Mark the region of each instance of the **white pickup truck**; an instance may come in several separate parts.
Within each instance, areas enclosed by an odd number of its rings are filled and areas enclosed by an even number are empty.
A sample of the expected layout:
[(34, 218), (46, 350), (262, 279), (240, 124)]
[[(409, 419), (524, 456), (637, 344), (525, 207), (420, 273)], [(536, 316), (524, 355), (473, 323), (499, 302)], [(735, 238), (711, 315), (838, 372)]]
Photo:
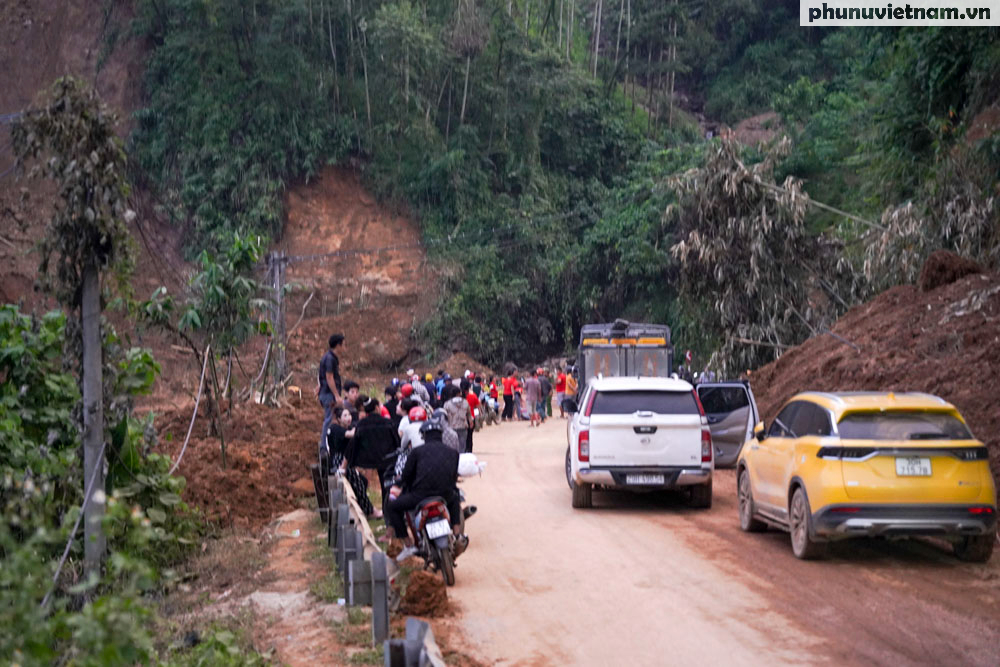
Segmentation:
[(567, 407), (572, 414), (567, 433), (566, 476), (572, 492), (572, 507), (591, 508), (593, 488), (644, 491), (685, 487), (690, 489), (691, 505), (705, 509), (711, 506), (714, 457), (710, 428), (699, 398), (691, 384), (679, 379), (648, 377), (609, 377), (591, 379), (578, 404), (569, 401)]

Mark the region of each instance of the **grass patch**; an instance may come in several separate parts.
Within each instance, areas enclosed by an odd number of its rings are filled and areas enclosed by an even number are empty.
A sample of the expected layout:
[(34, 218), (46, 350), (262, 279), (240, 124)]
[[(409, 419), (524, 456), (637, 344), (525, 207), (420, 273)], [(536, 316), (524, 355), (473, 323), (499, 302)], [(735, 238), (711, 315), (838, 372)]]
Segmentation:
[(348, 660), (348, 664), (353, 665), (384, 665), (384, 647), (381, 645), (377, 647), (356, 652), (349, 656)]
[(336, 634), (339, 642), (343, 645), (351, 647), (370, 647), (372, 643), (372, 628), (368, 625), (350, 625), (341, 623), (336, 628)]
[(173, 638), (172, 642), (158, 651), (162, 664), (168, 667), (182, 667), (208, 665), (238, 666), (247, 665), (252, 666), (273, 664), (271, 653), (261, 654), (255, 650), (251, 639), (253, 630), (254, 616), (248, 609), (231, 616), (216, 619), (205, 628), (193, 628), (171, 623), (156, 630), (158, 634)]
[(329, 604), (335, 604), (341, 598), (345, 598), (345, 592), (343, 582), (336, 565), (333, 551), (326, 545), (325, 540), (317, 539), (314, 543), (313, 548), (308, 555), (308, 559), (317, 565), (316, 571), (323, 573), (311, 581), (309, 587), (310, 593), (323, 602)]
[(349, 607), (347, 610), (347, 622), (351, 625), (359, 625), (365, 623), (369, 620), (369, 614), (363, 609), (359, 607)]
[(310, 593), (323, 602), (329, 604), (335, 604), (340, 599), (344, 598), (345, 594), (343, 583), (335, 567), (311, 583), (309, 587)]

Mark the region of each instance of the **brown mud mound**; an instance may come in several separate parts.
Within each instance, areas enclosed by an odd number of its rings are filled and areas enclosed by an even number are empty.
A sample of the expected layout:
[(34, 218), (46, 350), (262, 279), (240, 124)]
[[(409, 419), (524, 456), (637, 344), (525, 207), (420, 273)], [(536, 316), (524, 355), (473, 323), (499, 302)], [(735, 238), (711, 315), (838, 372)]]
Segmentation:
[[(309, 474), (309, 466), (317, 459), (317, 443), (323, 417), (321, 410), (294, 406), (277, 408), (247, 403), (234, 406), (232, 421), (226, 419), (224, 427), (227, 451), (227, 468), (222, 469), (220, 440), (207, 435), (209, 422), (203, 399), (191, 438), (177, 473), (186, 478), (185, 500), (203, 510), (209, 519), (228, 525), (241, 525), (256, 529), (263, 526), (275, 516), (296, 509), (300, 497), (307, 495), (301, 480)], [(193, 405), (189, 404), (161, 415), (155, 420), (160, 439), (159, 449), (176, 461), (186, 433)]]
[(1000, 374), (1000, 274), (972, 274), (926, 293), (911, 285), (893, 287), (868, 303), (851, 308), (831, 330), (858, 349), (827, 335), (816, 336), (783, 354), (781, 358), (752, 373), (752, 383), (763, 419), (772, 419), (783, 402), (796, 393), (804, 390), (837, 391), (857, 390), (918, 391), (935, 394), (956, 405), (967, 420), (974, 434), (989, 446), (994, 477), (1000, 475), (1000, 412), (992, 385)]
[(417, 570), (410, 575), (407, 582), (399, 610), (399, 613), (432, 618), (449, 615), (452, 611), (451, 606), (448, 600), (446, 586), (441, 576), (424, 570)]
[(918, 281), (918, 285), (921, 291), (926, 292), (954, 282), (966, 276), (984, 272), (983, 268), (974, 262), (949, 251), (939, 250), (931, 254), (922, 268)]
[(492, 375), (498, 375), (494, 371), (473, 359), (468, 355), (463, 352), (457, 352), (435, 365), (432, 371), (424, 371), (431, 372), (436, 376), (437, 370), (443, 370), (454, 378), (459, 378), (463, 377), (466, 370), (470, 370), (478, 376), (482, 376), (487, 378)]

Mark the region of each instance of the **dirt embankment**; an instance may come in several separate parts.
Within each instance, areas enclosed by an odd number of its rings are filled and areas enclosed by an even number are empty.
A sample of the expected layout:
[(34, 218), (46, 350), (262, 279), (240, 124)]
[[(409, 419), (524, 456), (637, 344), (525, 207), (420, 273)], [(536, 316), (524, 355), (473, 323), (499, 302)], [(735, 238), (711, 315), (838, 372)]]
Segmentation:
[[(109, 3), (107, 14), (91, 3), (50, 0), (0, 0), (0, 113), (17, 113), (36, 103), (57, 77), (71, 75), (84, 79), (95, 87), (102, 99), (119, 117), (119, 134), (124, 137), (129, 130), (131, 113), (140, 106), (142, 73), (144, 68), (144, 46), (137, 40), (127, 36), (127, 26), (132, 16), (131, 3)], [(0, 124), (0, 239), (0, 302), (22, 303), (27, 307), (47, 307), (54, 304), (32, 289), (39, 259), (32, 249), (44, 235), (47, 222), (51, 215), (55, 188), (49, 183), (16, 178), (12, 168), (14, 160), (8, 124)]]
[[(299, 506), (298, 498), (313, 494), (309, 466), (317, 460), (318, 435), (323, 416), (320, 410), (298, 403), (279, 408), (246, 403), (234, 405), (232, 418), (224, 420), (223, 432), (226, 440), (227, 468), (222, 468), (220, 439), (209, 434), (210, 423), (203, 398), (191, 437), (177, 473), (187, 478), (184, 500), (201, 508), (209, 518), (227, 525), (241, 526), (254, 530), (260, 529), (275, 516), (294, 510)], [(193, 407), (192, 402), (167, 411), (155, 421), (160, 440), (158, 449), (176, 461), (182, 447)]]
[(837, 391), (860, 390), (920, 391), (935, 394), (956, 405), (967, 420), (974, 434), (989, 446), (994, 477), (1000, 476), (1000, 412), (992, 385), (1000, 374), (1000, 275), (984, 273), (978, 267), (954, 255), (941, 252), (929, 259), (920, 278), (921, 287), (906, 285), (894, 287), (868, 303), (854, 307), (838, 320), (831, 332), (851, 342), (852, 346), (829, 335), (816, 336), (783, 354), (780, 359), (752, 373), (752, 384), (763, 418), (772, 419), (782, 404), (795, 393), (806, 390)]
[(428, 288), (436, 282), (429, 279), (425, 253), (420, 246), (420, 230), (413, 221), (377, 203), (361, 183), (357, 172), (347, 168), (329, 167), (312, 183), (291, 188), (286, 199), (287, 220), (283, 237), (276, 247), (291, 256), (285, 279), (295, 286), (286, 307), (289, 330), (302, 317), (300, 326), (288, 336), (288, 362), (296, 371), (295, 380), (311, 391), (319, 362), (331, 333), (345, 333), (345, 349), (340, 353), (343, 376), (379, 383), (386, 373), (422, 356), (426, 350), (413, 335), (430, 314), (437, 295)]

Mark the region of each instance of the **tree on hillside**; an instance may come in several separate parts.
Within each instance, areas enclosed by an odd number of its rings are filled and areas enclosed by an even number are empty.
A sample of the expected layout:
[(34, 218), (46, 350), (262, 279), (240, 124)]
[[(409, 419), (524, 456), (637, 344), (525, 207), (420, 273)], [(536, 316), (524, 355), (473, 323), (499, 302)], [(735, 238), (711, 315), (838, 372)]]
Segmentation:
[(85, 559), (88, 572), (97, 573), (106, 548), (100, 522), (104, 513), (103, 479), (105, 431), (102, 373), (101, 298), (101, 273), (110, 271), (123, 287), (132, 268), (132, 252), (125, 222), (135, 214), (127, 207), (126, 155), (114, 130), (116, 119), (99, 101), (96, 92), (78, 80), (67, 77), (56, 80), (45, 107), (26, 113), (12, 131), (18, 166), (31, 164), (30, 177), (45, 177), (57, 183), (59, 200), (41, 245), (40, 279), (69, 311), (78, 313), (79, 328), (66, 335), (71, 349), (80, 344), (83, 411), (84, 485), (92, 484), (94, 492), (85, 508)]
[(745, 166), (736, 140), (722, 140), (709, 156), (705, 166), (668, 179), (668, 183), (678, 194), (679, 202), (668, 207), (664, 215), (677, 225), (679, 240), (670, 250), (681, 266), (677, 273), (681, 295), (702, 306), (708, 330), (725, 338), (719, 353), (725, 370), (734, 371), (756, 367), (777, 357), (781, 350), (823, 330), (848, 302), (856, 280), (836, 241), (809, 232), (804, 224), (809, 201), (798, 180), (789, 176), (780, 187), (774, 181), (774, 165), (790, 148), (787, 138), (755, 165)]
[(461, 109), (459, 122), (464, 125), (468, 93), (469, 75), (471, 60), (479, 55), (483, 49), (488, 38), (488, 25), (481, 15), (473, 0), (459, 0), (455, 15), (455, 22), (451, 37), (452, 48), (465, 60), (465, 70)]

